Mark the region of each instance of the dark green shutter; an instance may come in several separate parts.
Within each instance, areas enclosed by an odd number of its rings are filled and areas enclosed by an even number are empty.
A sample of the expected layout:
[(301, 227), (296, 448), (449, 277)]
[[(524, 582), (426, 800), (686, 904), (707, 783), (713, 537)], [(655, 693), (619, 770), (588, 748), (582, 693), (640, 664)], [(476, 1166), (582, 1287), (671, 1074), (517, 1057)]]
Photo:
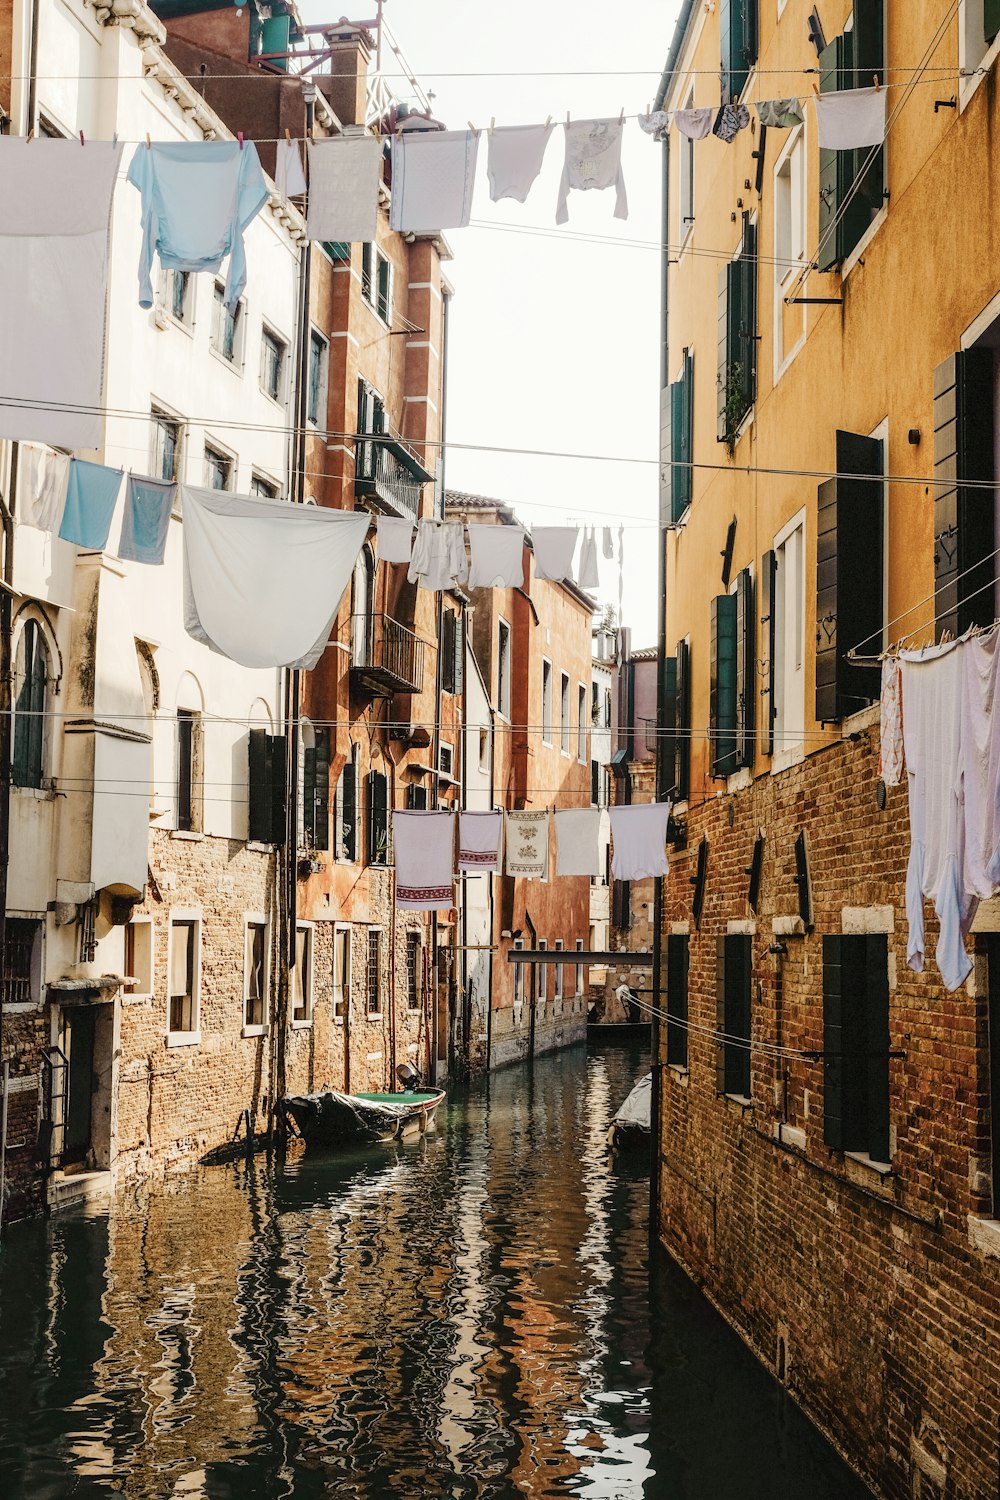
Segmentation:
[(321, 247), (334, 262), (349, 262), (351, 254), (351, 245), (347, 242), (323, 242)]
[(844, 1054), (842, 988), (842, 938), (840, 934), (823, 934), (824, 1118), (824, 1142), (831, 1150), (844, 1151)]
[(464, 681), (464, 632), (462, 628), (462, 617), (458, 614), (454, 614), (454, 691), (457, 695), (462, 693)]
[(412, 782), (407, 789), (407, 806), (409, 810), (427, 810), (427, 792), (426, 788)]
[(719, 1095), (727, 1093), (727, 1051), (725, 1040), (727, 1033), (727, 992), (726, 988), (727, 976), (726, 962), (727, 952), (727, 938), (725, 934), (718, 934), (716, 941), (716, 1090)]
[(728, 264), (719, 272), (717, 296), (717, 441), (726, 442), (728, 433), (727, 409), (728, 391), (729, 339), (729, 308), (730, 268)]
[(758, 0), (720, 0), (721, 82), (723, 103), (734, 101), (742, 94), (758, 51)]
[(690, 648), (687, 641), (678, 641), (675, 652), (676, 666), (676, 703), (675, 776), (677, 796), (680, 800), (688, 797), (690, 786), (690, 747), (691, 725), (690, 694)]
[(313, 848), (313, 824), (316, 781), (316, 759), (315, 748), (307, 746), (303, 749), (302, 759), (303, 765), (302, 788), (302, 822), (305, 846)]
[(381, 866), (388, 863), (388, 838), (387, 777), (373, 770), (368, 777), (368, 864)]
[(883, 528), (884, 482), (878, 477), (884, 467), (881, 441), (840, 430), (836, 435), (837, 479), (824, 481), (818, 488), (817, 557), (816, 718), (828, 722), (857, 711), (880, 696), (880, 671), (878, 666), (858, 667), (849, 660), (848, 651), (857, 647), (859, 655), (877, 655), (881, 647), (883, 624)]
[(738, 283), (738, 323), (732, 340), (734, 357), (741, 369), (740, 393), (743, 416), (752, 408), (756, 395), (757, 353), (757, 227), (744, 215), (743, 239), (739, 258), (734, 264), (734, 275)]
[(442, 613), (440, 645), (441, 659), (441, 682), (442, 690), (451, 693), (455, 691), (454, 675), (455, 665), (455, 614), (446, 608)]
[(889, 1030), (888, 941), (884, 934), (865, 935), (863, 960), (866, 976), (865, 1041), (867, 1057), (867, 1136), (865, 1148), (874, 1161), (889, 1162), (890, 1153), (889, 1060), (890, 1041)]
[(984, 36), (988, 45), (992, 43), (1000, 30), (1000, 0), (983, 0), (983, 20)]
[(677, 658), (665, 658), (663, 662), (663, 711), (659, 719), (657, 745), (661, 771), (658, 786), (658, 795), (672, 798), (676, 796), (678, 747), (677, 740), (678, 719), (677, 706)]
[(692, 500), (693, 408), (693, 354), (685, 349), (681, 377), (670, 385), (662, 401), (663, 413), (661, 435), (661, 448), (664, 463), (669, 463), (669, 472), (664, 477), (664, 484), (669, 500), (669, 519), (663, 524), (677, 524)]
[(378, 263), (377, 278), (377, 308), (379, 316), (388, 323), (390, 307), (389, 308), (391, 267), (389, 260), (380, 258)]
[(717, 939), (717, 1025), (720, 1036), (717, 1069), (717, 1085), (721, 1093), (750, 1097), (751, 1069), (750, 1065), (752, 937), (748, 934), (724, 934)]
[(738, 78), (734, 78), (735, 64), (733, 53), (733, 28), (732, 15), (734, 0), (719, 0), (720, 52), (720, 77), (722, 102), (729, 102), (739, 94), (739, 88), (734, 95), (734, 88), (738, 83)]
[(776, 625), (775, 620), (777, 573), (777, 558), (774, 550), (769, 550), (762, 557), (760, 591), (761, 648), (764, 657), (763, 670), (763, 684), (761, 690), (761, 749), (763, 754), (772, 755), (774, 751), (774, 729), (776, 705), (775, 688)]
[(44, 733), (44, 717), (47, 670), (47, 659), (39, 628), (35, 620), (28, 620), (24, 626), (19, 647), (22, 674), (16, 700), (12, 757), (12, 778), (14, 785), (39, 789), (42, 784)]
[(342, 773), (342, 820), (341, 833), (343, 857), (351, 861), (356, 861), (358, 854), (357, 825), (357, 769), (353, 759), (345, 763)]
[(866, 1152), (877, 1161), (889, 1160), (888, 1025), (888, 951), (886, 935), (825, 935), (823, 940), (824, 1056), (824, 1140), (832, 1150)]
[(673, 384), (666, 384), (660, 390), (660, 472), (659, 495), (659, 523), (661, 528), (670, 527), (674, 522), (674, 502), (673, 495), (674, 475), (673, 458), (674, 454), (673, 437)]
[(744, 269), (738, 257), (727, 265), (728, 295), (727, 343), (726, 349), (727, 436), (731, 438), (738, 428), (744, 412), (746, 381), (743, 332), (745, 312), (743, 301), (745, 286)]
[(711, 599), (711, 642), (709, 722), (712, 777), (726, 777), (736, 769), (736, 637), (737, 603), (735, 595), (719, 595)]
[(689, 941), (688, 934), (672, 934), (667, 935), (666, 969), (667, 979), (667, 1038), (666, 1053), (668, 1065), (688, 1066), (688, 995)]
[(311, 801), (306, 804), (306, 820), (309, 838), (312, 847), (321, 850), (329, 849), (329, 786), (330, 764), (330, 730), (325, 728), (315, 730), (315, 744), (312, 753), (313, 771), (311, 795)]
[[(821, 270), (827, 271), (850, 255), (884, 204), (884, 149), (867, 147), (846, 151), (820, 150), (820, 210), (818, 263)], [(884, 0), (855, 0), (853, 29), (832, 40), (820, 57), (820, 87), (822, 92), (872, 86), (876, 74), (885, 82), (885, 57), (883, 16)]]
[(736, 761), (739, 766), (752, 766), (754, 758), (754, 739), (756, 696), (756, 671), (754, 593), (750, 569), (744, 569), (736, 576)]
[(269, 775), (270, 752), (269, 747), (270, 735), (263, 729), (252, 729), (249, 734), (248, 819), (248, 837), (250, 841), (270, 843), (271, 821)]
[(936, 488), (934, 511), (934, 550), (937, 638), (947, 629), (956, 638), (971, 625), (987, 625), (994, 619), (995, 535), (993, 490), (970, 488), (966, 482), (994, 480), (993, 350), (973, 349), (952, 355), (934, 371), (934, 453)]
[(817, 517), (816, 686), (816, 718), (823, 722), (839, 718), (837, 613), (838, 581), (837, 479), (833, 478), (821, 483), (818, 488)]

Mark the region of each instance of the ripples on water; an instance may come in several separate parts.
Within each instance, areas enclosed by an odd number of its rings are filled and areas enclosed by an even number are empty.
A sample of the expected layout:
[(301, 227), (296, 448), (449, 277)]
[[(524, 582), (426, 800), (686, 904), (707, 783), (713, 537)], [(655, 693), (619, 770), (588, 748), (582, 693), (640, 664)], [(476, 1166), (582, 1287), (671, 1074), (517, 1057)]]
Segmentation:
[(0, 1256), (0, 1495), (9, 1500), (71, 1496), (176, 1497), (429, 1497), (585, 1496), (605, 1500), (645, 1496), (676, 1500), (853, 1500), (866, 1494), (684, 1278), (665, 1264), (651, 1309), (647, 1279), (647, 1180), (636, 1167), (613, 1170), (604, 1144), (608, 1120), (647, 1060), (616, 1051), (587, 1057), (579, 1048), (526, 1069), (510, 1069), (453, 1103), (437, 1135), (408, 1148), (296, 1159), (273, 1171), (265, 1161), (210, 1168), (116, 1203), (110, 1214), (13, 1225)]

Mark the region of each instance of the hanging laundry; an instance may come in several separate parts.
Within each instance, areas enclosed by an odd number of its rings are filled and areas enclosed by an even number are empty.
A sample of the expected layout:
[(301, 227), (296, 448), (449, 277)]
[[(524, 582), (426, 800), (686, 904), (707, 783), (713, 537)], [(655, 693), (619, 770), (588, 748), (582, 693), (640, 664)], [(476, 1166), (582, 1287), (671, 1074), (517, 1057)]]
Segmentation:
[(604, 559), (613, 561), (614, 557), (614, 546), (612, 528), (605, 525), (603, 529), (602, 548)]
[(301, 157), (298, 140), (285, 139), (277, 141), (276, 152), (275, 185), (278, 193), (287, 198), (293, 198), (305, 194), (308, 190)]
[(819, 145), (821, 149), (847, 150), (882, 144), (885, 134), (886, 104), (886, 89), (859, 88), (825, 93), (813, 97), (817, 120)]
[(714, 124), (712, 133), (726, 143), (731, 143), (739, 131), (749, 126), (750, 120), (749, 111), (744, 104), (725, 103), (719, 110)]
[(478, 135), (472, 131), (414, 131), (392, 137), (392, 198), (390, 210), (390, 227), (398, 232), (428, 233), (467, 225), (470, 219), (478, 149)]
[(596, 531), (592, 527), (580, 533), (582, 535), (577, 581), (580, 587), (586, 589), (598, 589), (600, 585), (597, 552)]
[(556, 224), (568, 222), (568, 195), (571, 190), (601, 190), (614, 186), (616, 190), (614, 217), (624, 220), (628, 218), (627, 197), (621, 161), (623, 122), (614, 119), (575, 121), (566, 126), (565, 159), (557, 200)]
[(572, 562), (578, 535), (578, 527), (532, 527), (531, 537), (535, 558), (535, 577), (540, 580), (548, 579), (557, 582), (572, 578)]
[(962, 747), (961, 778), (965, 832), (963, 888), (967, 896), (989, 898), (996, 894), (1000, 885), (1000, 633), (995, 628), (987, 634), (962, 641), (959, 652), (962, 675)]
[(413, 549), (414, 522), (402, 519), (380, 516), (377, 519), (377, 550), (380, 561), (387, 563), (410, 563)]
[(667, 875), (668, 865), (665, 845), (671, 804), (665, 802), (611, 807), (609, 811), (613, 844), (612, 855), (612, 874), (614, 879), (631, 881)]
[(899, 662), (893, 657), (886, 657), (882, 665), (880, 705), (880, 764), (879, 775), (887, 787), (899, 786), (902, 777), (904, 760), (903, 745), (901, 684)]
[(502, 873), (501, 846), (503, 830), (503, 813), (498, 811), (462, 811), (459, 815), (459, 844), (458, 869), (483, 873)]
[(656, 137), (662, 137), (667, 131), (670, 121), (670, 114), (664, 110), (657, 110), (647, 114), (639, 114), (638, 121), (640, 128), (646, 133)]
[(547, 811), (515, 811), (506, 813), (506, 874), (530, 879), (537, 878), (547, 878), (549, 867), (548, 830), (549, 816)]
[(312, 667), (321, 658), (371, 521), (367, 512), (346, 512), (181, 485), (184, 570), (184, 625), (189, 634), (220, 654), (246, 667)]
[(673, 115), (673, 124), (685, 136), (696, 141), (707, 137), (711, 130), (715, 113), (712, 107), (676, 110)]
[(430, 591), (446, 590), (465, 582), (468, 574), (468, 563), (465, 550), (463, 525), (459, 522), (438, 522), (424, 518), (417, 523), (417, 532), (407, 576), (408, 581)]
[(122, 471), (74, 458), (70, 464), (65, 508), (59, 530), (59, 538), (90, 550), (103, 550), (106, 545), (116, 502), (122, 481)]
[(906, 908), (909, 931), (906, 963), (913, 971), (923, 971), (925, 960), (923, 897), (931, 900), (941, 925), (935, 954), (942, 979), (949, 990), (959, 988), (973, 968), (963, 943), (978, 901), (963, 891), (965, 827), (960, 805), (962, 674), (957, 641), (921, 652), (905, 652), (900, 655), (903, 695), (903, 733), (907, 772), (911, 841), (906, 883)]
[(309, 170), (309, 190), (307, 232), (311, 240), (340, 243), (375, 242), (378, 219), (379, 186), (383, 160), (381, 143), (373, 134), (365, 132), (346, 134), (310, 143), (308, 148)]
[(455, 814), (450, 811), (394, 811), (392, 815), (395, 869), (396, 908), (414, 911), (429, 911), (449, 909), (454, 905), (454, 835)]
[(151, 565), (163, 565), (170, 518), (177, 494), (177, 486), (174, 482), (130, 475), (127, 481), (125, 504), (118, 550), (119, 559)]
[(17, 493), (21, 520), (40, 530), (57, 531), (61, 522), (66, 503), (70, 463), (69, 455), (57, 453), (47, 447), (23, 443), (20, 447), (21, 466)]
[(234, 310), (246, 285), (247, 271), (243, 234), (268, 200), (268, 186), (253, 142), (199, 141), (138, 146), (128, 171), (128, 181), (141, 193), (142, 239), (139, 267), (139, 305), (148, 308), (154, 303), (151, 276), (154, 254), (158, 254), (162, 268), (189, 272), (217, 272), (227, 254), (229, 262), (224, 297), (226, 309)]
[(804, 122), (804, 117), (801, 102), (796, 98), (786, 98), (774, 100), (757, 102), (755, 105), (761, 125), (770, 128), (791, 128)]
[(488, 176), (491, 200), (495, 202), (508, 197), (524, 204), (533, 183), (540, 173), (546, 149), (554, 126), (549, 125), (524, 126), (491, 128), (488, 134)]
[(599, 807), (556, 811), (554, 815), (556, 839), (556, 875), (599, 877), (604, 873), (601, 867), (600, 834), (602, 811)]
[(468, 527), (471, 561), (468, 583), (469, 588), (486, 587), (523, 588), (523, 554), (525, 535), (521, 527), (512, 525), (487, 525), (470, 523)]
[(101, 442), (106, 288), (112, 196), (122, 148), (114, 144), (0, 136), (0, 325), (0, 438), (29, 440), (69, 449), (96, 450)]

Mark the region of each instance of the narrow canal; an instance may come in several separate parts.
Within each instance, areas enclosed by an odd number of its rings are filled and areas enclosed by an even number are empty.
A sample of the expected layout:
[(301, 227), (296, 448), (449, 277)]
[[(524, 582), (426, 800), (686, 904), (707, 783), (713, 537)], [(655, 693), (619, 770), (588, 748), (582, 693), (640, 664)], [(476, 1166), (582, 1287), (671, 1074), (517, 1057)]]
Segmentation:
[(385, 1497), (661, 1497), (665, 1500), (857, 1500), (868, 1494), (682, 1275), (664, 1263), (652, 1303), (647, 1278), (646, 1177), (610, 1164), (604, 1140), (609, 1118), (647, 1059), (617, 1051), (586, 1056), (579, 1048), (525, 1070), (511, 1069), (454, 1102), (436, 1137), (404, 1149), (299, 1159), (276, 1171), (263, 1160), (209, 1168), (117, 1202), (110, 1213), (12, 1225), (0, 1255), (0, 1494), (7, 1500), (73, 1497)]

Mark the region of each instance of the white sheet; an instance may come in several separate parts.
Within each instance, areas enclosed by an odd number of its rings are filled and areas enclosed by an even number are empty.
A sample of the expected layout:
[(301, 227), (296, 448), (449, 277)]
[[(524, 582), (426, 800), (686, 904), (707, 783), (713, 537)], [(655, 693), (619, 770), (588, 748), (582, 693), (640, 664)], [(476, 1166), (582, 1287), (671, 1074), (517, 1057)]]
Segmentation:
[(398, 232), (428, 233), (467, 225), (470, 219), (479, 139), (472, 131), (425, 131), (411, 130), (394, 137), (392, 145), (392, 195), (389, 226)]
[(602, 874), (599, 841), (602, 812), (600, 808), (557, 810), (554, 815), (556, 838), (556, 875), (598, 877)]
[(609, 810), (613, 843), (612, 860), (612, 875), (614, 879), (632, 881), (666, 875), (669, 871), (665, 845), (670, 809), (670, 803), (650, 803), (613, 807)]
[(311, 240), (344, 243), (375, 242), (378, 216), (378, 195), (382, 156), (382, 145), (372, 134), (365, 133), (332, 137), (309, 145), (309, 190), (307, 232)]

